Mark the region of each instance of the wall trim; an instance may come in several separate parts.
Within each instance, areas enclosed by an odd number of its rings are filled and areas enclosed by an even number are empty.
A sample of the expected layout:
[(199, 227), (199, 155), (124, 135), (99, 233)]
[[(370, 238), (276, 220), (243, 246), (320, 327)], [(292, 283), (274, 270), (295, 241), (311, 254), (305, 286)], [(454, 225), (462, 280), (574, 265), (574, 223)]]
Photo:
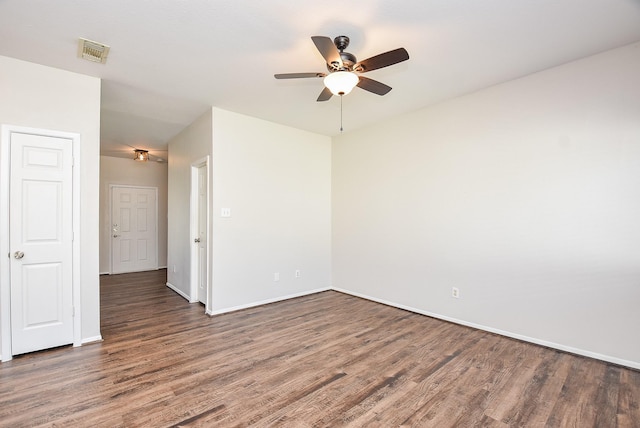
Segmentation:
[(189, 303), (193, 303), (187, 294), (182, 291), (174, 285), (167, 281), (166, 286), (188, 301)]
[(635, 369), (640, 369), (640, 362), (635, 362), (572, 347), (531, 337), (510, 332), (454, 318), (396, 303), (340, 288), (333, 287), (332, 290), (363, 299), (430, 317), (488, 332), (534, 344), (586, 357)]
[(206, 244), (205, 291), (206, 295), (204, 300), (205, 312), (209, 310), (212, 292), (212, 286), (211, 267), (213, 264), (212, 256), (213, 252), (212, 246), (213, 242), (211, 235), (212, 228), (211, 191), (212, 187), (211, 182), (212, 177), (210, 156), (208, 155), (191, 163), (190, 168), (190, 180), (189, 184), (190, 190), (189, 212), (190, 244), (190, 259), (189, 263), (190, 275), (190, 293), (192, 297), (189, 302), (197, 302), (200, 298), (198, 290), (198, 284), (199, 274), (198, 269), (200, 266), (198, 254), (199, 249), (199, 245), (193, 245), (192, 240), (198, 237), (199, 230), (199, 215), (198, 176), (200, 168), (205, 168), (206, 174), (206, 217), (205, 234)]
[(265, 300), (237, 306), (226, 308), (224, 308), (212, 311), (207, 310), (206, 314), (210, 316), (219, 315), (253, 307), (269, 304), (309, 295), (332, 290), (332, 287), (325, 287), (323, 288), (315, 289), (302, 292)]
[[(126, 273), (142, 272), (149, 271), (158, 270), (167, 269), (167, 266), (160, 266), (157, 268), (149, 269), (145, 269), (141, 271), (135, 271), (127, 272), (123, 272), (123, 274)], [(99, 275), (112, 275), (112, 273), (108, 271), (104, 271), (106, 272), (99, 272)], [(114, 274), (117, 275), (119, 274)]]
[(102, 342), (103, 340), (102, 336), (101, 335), (97, 335), (99, 336), (96, 336), (85, 338), (82, 340), (82, 345), (98, 342)]
[[(206, 311), (207, 315), (212, 316), (219, 315), (296, 298), (327, 291), (335, 291), (381, 304), (449, 322), (460, 325), (488, 332), (565, 352), (627, 367), (640, 370), (640, 363), (580, 349), (530, 337), (454, 318), (396, 303), (340, 288), (334, 287), (321, 288), (251, 303), (212, 311)], [(86, 344), (103, 341), (102, 335), (84, 338), (80, 345), (74, 343), (74, 347)], [(167, 281), (166, 286), (188, 301), (191, 301), (187, 295), (172, 284)], [(2, 361), (0, 353), (0, 361)]]

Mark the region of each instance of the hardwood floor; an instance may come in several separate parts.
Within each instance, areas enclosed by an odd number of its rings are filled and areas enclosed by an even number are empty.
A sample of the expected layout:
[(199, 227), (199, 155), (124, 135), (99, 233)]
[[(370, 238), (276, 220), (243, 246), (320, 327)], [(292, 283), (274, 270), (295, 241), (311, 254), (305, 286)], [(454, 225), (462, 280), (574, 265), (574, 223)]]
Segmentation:
[(21, 356), (0, 365), (0, 427), (44, 426), (113, 427), (222, 427), (245, 426), (332, 427), (337, 426), (396, 427), (640, 427), (640, 372), (490, 334), (330, 291), (210, 318), (199, 304), (189, 304), (165, 286), (165, 271), (102, 276), (102, 342), (77, 348), (65, 347)]

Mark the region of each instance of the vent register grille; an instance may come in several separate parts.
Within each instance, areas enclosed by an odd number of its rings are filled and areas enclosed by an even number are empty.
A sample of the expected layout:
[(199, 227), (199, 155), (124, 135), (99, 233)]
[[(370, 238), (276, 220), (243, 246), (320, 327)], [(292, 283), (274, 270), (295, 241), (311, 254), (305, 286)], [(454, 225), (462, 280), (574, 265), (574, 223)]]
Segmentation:
[(104, 64), (106, 62), (110, 47), (106, 45), (93, 41), (81, 38), (80, 37), (78, 47), (78, 57), (90, 61)]

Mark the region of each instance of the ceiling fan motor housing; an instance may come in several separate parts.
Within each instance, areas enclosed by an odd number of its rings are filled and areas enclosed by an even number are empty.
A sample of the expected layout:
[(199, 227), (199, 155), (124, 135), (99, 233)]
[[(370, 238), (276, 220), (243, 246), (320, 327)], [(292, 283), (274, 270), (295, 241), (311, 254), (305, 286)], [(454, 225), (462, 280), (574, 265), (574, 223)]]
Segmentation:
[(343, 67), (347, 69), (348, 71), (352, 71), (353, 67), (357, 62), (357, 61), (356, 57), (352, 54), (347, 52), (341, 52), (339, 53), (343, 63)]
[(340, 57), (342, 61), (342, 67), (336, 61), (326, 65), (329, 71), (353, 71), (353, 67), (357, 62), (357, 58), (353, 54), (344, 51), (348, 46), (350, 41), (349, 37), (345, 36), (338, 36), (334, 38), (334, 43), (336, 47), (339, 51)]
[(348, 36), (341, 35), (334, 38), (334, 43), (338, 49), (339, 50), (341, 51), (347, 48), (350, 42), (350, 40)]

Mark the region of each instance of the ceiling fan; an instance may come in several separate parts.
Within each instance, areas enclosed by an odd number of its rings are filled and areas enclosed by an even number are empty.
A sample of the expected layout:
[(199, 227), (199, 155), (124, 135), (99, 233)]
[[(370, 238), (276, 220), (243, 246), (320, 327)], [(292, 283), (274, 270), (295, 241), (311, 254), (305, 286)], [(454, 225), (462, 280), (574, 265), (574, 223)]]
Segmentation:
[(312, 36), (311, 38), (320, 53), (326, 61), (328, 73), (322, 72), (274, 74), (275, 79), (314, 78), (324, 78), (325, 87), (318, 97), (316, 101), (327, 101), (334, 95), (347, 95), (355, 86), (378, 95), (385, 95), (393, 88), (383, 83), (363, 76), (360, 74), (396, 64), (409, 59), (409, 54), (403, 47), (374, 56), (359, 62), (353, 54), (343, 51), (348, 47), (350, 40), (348, 36), (338, 36), (332, 41), (329, 37), (321, 36)]

